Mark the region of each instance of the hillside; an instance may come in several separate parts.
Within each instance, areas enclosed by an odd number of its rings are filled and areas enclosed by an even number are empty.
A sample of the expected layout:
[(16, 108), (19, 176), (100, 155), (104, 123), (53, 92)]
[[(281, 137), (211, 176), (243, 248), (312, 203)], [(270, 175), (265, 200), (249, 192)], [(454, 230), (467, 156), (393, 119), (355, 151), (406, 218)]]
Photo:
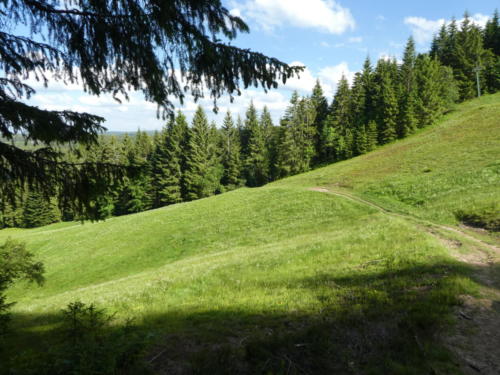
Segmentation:
[[(140, 331), (154, 332), (147, 358), (158, 373), (206, 372), (223, 373), (394, 373), (417, 374), (434, 372), (456, 374), (454, 348), (460, 344), (452, 333), (456, 306), (464, 306), (463, 295), (480, 296), (498, 306), (498, 269), (492, 274), (498, 234), (459, 225), (461, 220), (476, 216), (476, 226), (498, 224), (500, 185), (500, 93), (463, 103), (436, 124), (404, 140), (390, 144), (368, 154), (254, 189), (245, 188), (210, 198), (94, 223), (63, 223), (29, 230), (9, 229), (0, 231), (0, 242), (9, 237), (23, 240), (45, 265), (47, 283), (42, 287), (15, 285), (8, 297), (18, 303), (13, 307), (13, 328), (20, 336), (7, 338), (18, 345), (28, 345), (47, 335), (60, 321), (59, 310), (72, 301), (92, 302), (116, 314), (118, 326), (131, 317)], [(497, 364), (488, 356), (475, 359), (494, 371)], [(474, 314), (474, 306), (466, 306), (461, 309)], [(482, 261), (486, 252), (490, 263)]]

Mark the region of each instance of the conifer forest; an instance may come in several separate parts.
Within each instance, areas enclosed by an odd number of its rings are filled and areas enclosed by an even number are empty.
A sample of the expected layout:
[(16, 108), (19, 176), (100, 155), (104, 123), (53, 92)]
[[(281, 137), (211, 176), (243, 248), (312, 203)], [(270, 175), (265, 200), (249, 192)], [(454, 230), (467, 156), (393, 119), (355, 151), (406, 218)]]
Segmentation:
[[(169, 120), (161, 131), (155, 133), (140, 131), (134, 134), (100, 136), (98, 143), (90, 147), (64, 151), (63, 159), (70, 161), (101, 162), (139, 167), (137, 174), (110, 186), (107, 192), (92, 203), (98, 212), (98, 219), (134, 213), (220, 194), (242, 186), (257, 187), (278, 179), (302, 173), (317, 167), (362, 155), (394, 140), (404, 138), (433, 123), (457, 103), (476, 97), (480, 89), (482, 94), (494, 93), (500, 90), (500, 29), (499, 16), (497, 10), (483, 29), (473, 23), (466, 13), (462, 22), (455, 21), (443, 26), (433, 40), (429, 53), (416, 53), (413, 38), (409, 38), (400, 62), (395, 58), (384, 58), (374, 62), (367, 58), (361, 71), (356, 73), (352, 85), (343, 76), (333, 98), (325, 97), (319, 80), (309, 96), (301, 97), (296, 93), (292, 95), (289, 105), (278, 124), (274, 123), (267, 108), (258, 109), (251, 103), (244, 117), (234, 117), (228, 110), (222, 124), (209, 123), (203, 108), (199, 107), (190, 125), (184, 116), (180, 110)], [(7, 204), (0, 217), (1, 227), (36, 227), (64, 220), (76, 220), (87, 219), (73, 212), (70, 206), (65, 204), (64, 196), (54, 195), (49, 203), (39, 192), (26, 191), (14, 202)], [(478, 63), (482, 68), (477, 78), (474, 69)]]

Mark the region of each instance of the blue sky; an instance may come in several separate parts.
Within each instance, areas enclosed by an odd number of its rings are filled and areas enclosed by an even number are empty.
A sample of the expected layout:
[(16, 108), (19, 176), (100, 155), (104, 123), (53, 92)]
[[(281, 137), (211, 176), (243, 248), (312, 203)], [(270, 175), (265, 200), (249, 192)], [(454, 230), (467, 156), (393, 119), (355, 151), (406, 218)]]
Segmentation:
[[(240, 35), (233, 44), (261, 52), (289, 63), (302, 64), (308, 67), (299, 79), (293, 79), (284, 86), (267, 93), (255, 88), (246, 90), (231, 104), (226, 96), (219, 100), (220, 114), (215, 116), (212, 111), (212, 102), (210, 98), (203, 99), (199, 102), (206, 110), (209, 117), (219, 123), (228, 107), (234, 114), (243, 114), (251, 99), (260, 110), (266, 104), (270, 109), (276, 122), (284, 111), (293, 89), (304, 95), (308, 95), (316, 79), (320, 79), (330, 100), (338, 81), (343, 73), (350, 79), (360, 69), (367, 54), (374, 61), (383, 56), (394, 56), (399, 59), (408, 37), (413, 34), (419, 51), (427, 51), (433, 34), (443, 22), (448, 22), (453, 16), (460, 20), (466, 9), (477, 23), (483, 24), (499, 5), (497, 0), (466, 1), (462, 0), (379, 1), (357, 0), (223, 0), (225, 5), (234, 14), (239, 15), (250, 25), (251, 33)], [(29, 101), (33, 104), (48, 109), (70, 109), (98, 114), (106, 118), (105, 126), (112, 131), (128, 131), (161, 129), (164, 122), (156, 118), (156, 105), (144, 101), (140, 93), (132, 93), (131, 100), (120, 105), (108, 96), (95, 97), (86, 95), (77, 85), (65, 86), (59, 83), (50, 84), (48, 89), (41, 88), (39, 84), (33, 82), (38, 93)], [(190, 120), (197, 104), (189, 99), (181, 109)]]

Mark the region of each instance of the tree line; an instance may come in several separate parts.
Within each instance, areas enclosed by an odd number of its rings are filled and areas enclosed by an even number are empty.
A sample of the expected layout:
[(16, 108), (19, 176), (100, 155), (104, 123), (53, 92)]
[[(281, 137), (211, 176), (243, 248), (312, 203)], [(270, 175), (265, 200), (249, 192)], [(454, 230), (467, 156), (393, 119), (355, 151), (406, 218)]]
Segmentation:
[[(378, 60), (374, 66), (367, 57), (361, 71), (355, 74), (352, 84), (342, 76), (331, 103), (324, 94), (321, 84), (318, 80), (310, 95), (302, 97), (295, 91), (279, 124), (274, 124), (267, 106), (259, 112), (252, 102), (243, 118), (227, 112), (220, 127), (209, 122), (202, 107), (198, 107), (190, 125), (182, 112), (178, 112), (168, 122), (162, 130), (151, 135), (141, 130), (133, 136), (101, 136), (97, 144), (65, 151), (63, 159), (72, 162), (100, 162), (138, 167), (135, 174), (113, 184), (108, 193), (97, 198), (92, 204), (97, 209), (100, 218), (128, 214), (207, 197), (245, 186), (256, 187), (281, 178), (304, 172), (321, 165), (351, 158), (368, 152), (377, 147), (408, 136), (420, 129), (432, 124), (455, 103), (475, 97), (479, 88), (484, 93), (494, 93), (500, 89), (500, 31), (498, 10), (483, 28), (473, 23), (466, 13), (460, 24), (455, 20), (443, 26), (433, 40), (429, 53), (417, 53), (413, 39), (409, 38), (400, 63), (394, 58)], [(0, 227), (35, 227), (63, 220), (86, 219), (75, 214), (62, 193), (50, 201), (37, 191), (30, 191), (20, 196), (17, 204), (7, 204), (0, 216)]]

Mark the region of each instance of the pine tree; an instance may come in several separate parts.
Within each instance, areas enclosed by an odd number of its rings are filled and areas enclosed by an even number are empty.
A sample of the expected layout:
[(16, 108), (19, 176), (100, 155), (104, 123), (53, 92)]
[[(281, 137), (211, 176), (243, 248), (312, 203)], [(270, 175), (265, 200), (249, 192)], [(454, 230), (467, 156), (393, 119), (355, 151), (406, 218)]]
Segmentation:
[(207, 197), (214, 194), (219, 188), (220, 182), (220, 177), (218, 174), (218, 164), (216, 150), (216, 145), (213, 141), (213, 134), (203, 109), (200, 105), (195, 113), (190, 131), (187, 161), (187, 168), (185, 173), (186, 199), (191, 200)]
[(250, 186), (260, 186), (268, 182), (270, 169), (269, 162), (269, 155), (266, 146), (266, 141), (264, 132), (258, 120), (257, 112), (252, 101), (246, 113), (245, 130), (248, 136), (248, 141), (247, 148), (244, 153), (244, 173), (247, 185)]
[(224, 170), (221, 181), (222, 184), (230, 189), (236, 188), (242, 185), (242, 165), (240, 157), (241, 152), (238, 131), (235, 127), (233, 121), (230, 111), (228, 110), (225, 117), (221, 131), (221, 162)]

